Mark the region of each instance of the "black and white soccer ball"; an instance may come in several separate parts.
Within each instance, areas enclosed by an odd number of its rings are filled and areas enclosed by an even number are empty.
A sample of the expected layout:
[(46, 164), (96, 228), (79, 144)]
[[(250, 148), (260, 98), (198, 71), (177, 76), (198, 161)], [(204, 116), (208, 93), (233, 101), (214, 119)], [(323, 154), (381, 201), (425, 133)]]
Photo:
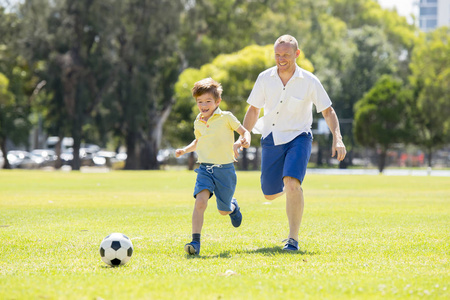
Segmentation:
[(125, 235), (121, 233), (112, 233), (103, 239), (101, 243), (99, 251), (100, 251), (101, 259), (107, 264), (111, 266), (117, 266), (126, 264), (130, 259), (133, 253), (133, 246), (131, 240)]

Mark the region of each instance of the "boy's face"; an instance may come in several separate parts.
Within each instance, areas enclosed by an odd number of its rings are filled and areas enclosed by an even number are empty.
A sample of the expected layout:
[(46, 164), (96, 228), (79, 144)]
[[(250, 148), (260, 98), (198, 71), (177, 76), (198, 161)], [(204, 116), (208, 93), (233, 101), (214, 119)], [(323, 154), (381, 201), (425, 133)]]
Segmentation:
[(219, 106), (221, 99), (216, 100), (212, 94), (210, 93), (206, 93), (197, 97), (196, 100), (197, 106), (204, 119), (209, 119), (212, 115), (218, 106)]

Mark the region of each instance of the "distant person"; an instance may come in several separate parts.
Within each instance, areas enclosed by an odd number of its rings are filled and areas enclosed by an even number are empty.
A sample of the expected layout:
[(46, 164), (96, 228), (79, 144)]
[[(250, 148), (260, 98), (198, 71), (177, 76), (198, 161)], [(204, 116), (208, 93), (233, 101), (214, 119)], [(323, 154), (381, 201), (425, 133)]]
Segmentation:
[[(273, 200), (286, 193), (286, 209), (289, 225), (289, 234), (283, 249), (289, 251), (295, 251), (299, 250), (298, 241), (298, 235), (303, 213), (304, 203), (302, 186), (311, 152), (312, 136), (311, 128), (313, 119), (312, 115), (313, 103), (317, 112), (321, 112), (333, 136), (332, 157), (337, 153), (337, 160), (341, 161), (345, 158), (346, 152), (340, 131), (338, 118), (331, 104), (329, 97), (317, 77), (297, 65), (296, 60), (300, 54), (297, 40), (289, 35), (283, 35), (276, 40), (274, 47), (276, 66), (268, 69), (259, 74), (252, 91), (247, 101), (250, 105), (244, 118), (243, 125), (247, 130), (262, 134), (261, 143), (262, 148), (261, 169), (261, 188), (266, 199)], [(264, 108), (264, 116), (258, 120), (261, 108)]]
[[(242, 216), (239, 205), (234, 197), (237, 179), (234, 164), (240, 148), (248, 148), (251, 140), (250, 132), (246, 130), (232, 113), (227, 111), (223, 111), (218, 107), (221, 101), (222, 85), (211, 78), (207, 78), (196, 82), (192, 90), (192, 94), (196, 101), (199, 112), (194, 123), (194, 130), (195, 138), (193, 142), (184, 148), (176, 150), (176, 157), (196, 150), (200, 167), (194, 171), (198, 174), (194, 190), (195, 205), (192, 217), (192, 241), (185, 245), (185, 250), (189, 255), (200, 254), (200, 242), (201, 232), (204, 220), (204, 215), (208, 201), (215, 193), (218, 211), (222, 215), (230, 215), (232, 226), (239, 227), (242, 221)], [(241, 135), (238, 140), (234, 142), (234, 130)]]

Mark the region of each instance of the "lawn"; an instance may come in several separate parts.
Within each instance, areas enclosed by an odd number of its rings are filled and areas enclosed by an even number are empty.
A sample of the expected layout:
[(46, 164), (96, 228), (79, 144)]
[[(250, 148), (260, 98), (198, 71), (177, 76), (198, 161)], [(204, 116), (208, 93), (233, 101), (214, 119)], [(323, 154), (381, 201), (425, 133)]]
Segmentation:
[[(284, 198), (269, 202), (262, 197), (259, 186), (259, 172), (238, 172), (238, 187), (236, 193), (244, 218), (240, 228), (233, 228), (228, 217), (221, 216), (216, 209), (215, 198), (211, 198), (205, 217), (200, 256), (188, 257), (182, 248), (191, 238), (191, 215), (194, 203), (192, 195), (195, 173), (187, 171), (115, 171), (107, 173), (54, 172), (13, 170), (0, 172), (0, 299), (290, 299), (377, 299), (381, 298), (450, 299), (450, 177), (319, 175), (307, 175), (304, 185), (305, 211), (300, 234), (300, 251), (294, 254), (281, 252), (282, 240), (287, 237), (287, 222)], [(121, 232), (131, 237), (134, 247), (133, 257), (127, 265), (116, 268), (109, 267), (101, 261), (98, 249), (103, 238), (111, 232)]]

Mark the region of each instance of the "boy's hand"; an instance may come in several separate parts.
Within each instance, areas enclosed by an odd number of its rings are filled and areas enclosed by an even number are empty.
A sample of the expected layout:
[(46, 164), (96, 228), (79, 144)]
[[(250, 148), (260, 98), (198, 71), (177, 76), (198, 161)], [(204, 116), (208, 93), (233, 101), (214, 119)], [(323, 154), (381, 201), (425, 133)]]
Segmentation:
[(177, 158), (186, 153), (187, 152), (183, 149), (176, 149), (175, 153), (175, 157)]
[(236, 158), (236, 161), (239, 155), (239, 150), (242, 150), (242, 146), (240, 141), (239, 140), (235, 142), (233, 146), (234, 156), (235, 160)]

